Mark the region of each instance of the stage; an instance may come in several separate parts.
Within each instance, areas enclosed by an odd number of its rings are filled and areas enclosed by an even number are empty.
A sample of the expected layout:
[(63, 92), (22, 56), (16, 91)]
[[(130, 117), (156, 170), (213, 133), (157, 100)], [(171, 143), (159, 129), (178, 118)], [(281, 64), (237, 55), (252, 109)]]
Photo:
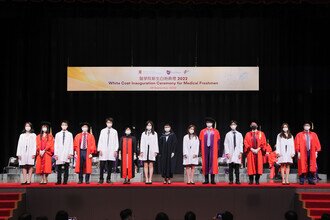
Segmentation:
[[(329, 208), (321, 208), (313, 207), (312, 211), (303, 209), (307, 207), (300, 199), (302, 193), (313, 193), (317, 195), (322, 194), (322, 196), (330, 194), (330, 183), (320, 183), (316, 185), (300, 185), (296, 183), (292, 183), (289, 185), (283, 185), (280, 183), (263, 183), (259, 185), (248, 185), (247, 183), (228, 185), (230, 184), (222, 182), (215, 185), (198, 183), (194, 185), (188, 185), (182, 182), (174, 182), (169, 185), (165, 185), (161, 182), (155, 182), (151, 185), (146, 185), (143, 183), (121, 184), (123, 183), (101, 184), (94, 183), (88, 184), (79, 184), (72, 182), (67, 185), (57, 185), (50, 183), (43, 185), (36, 183), (29, 185), (21, 185), (17, 183), (4, 183), (0, 184), (0, 195), (4, 193), (22, 193), (22, 198), (13, 214), (14, 217), (25, 210), (34, 214), (34, 218), (40, 215), (45, 215), (50, 218), (54, 216), (57, 210), (64, 209), (68, 211), (71, 216), (76, 216), (80, 220), (88, 220), (95, 219), (99, 220), (114, 219), (119, 219), (119, 211), (126, 208), (131, 208), (135, 215), (136, 219), (153, 220), (157, 212), (164, 211), (170, 216), (170, 219), (182, 219), (186, 211), (193, 210), (199, 219), (205, 220), (212, 219), (212, 216), (221, 211), (230, 210), (235, 216), (235, 220), (256, 219), (261, 219), (274, 220), (283, 219), (283, 214), (290, 209), (297, 211), (299, 215), (299, 219), (311, 219), (305, 216), (311, 212), (329, 212)], [(326, 204), (330, 204), (328, 196), (325, 198), (319, 198), (315, 201), (323, 200)], [(308, 202), (311, 202), (310, 197)]]

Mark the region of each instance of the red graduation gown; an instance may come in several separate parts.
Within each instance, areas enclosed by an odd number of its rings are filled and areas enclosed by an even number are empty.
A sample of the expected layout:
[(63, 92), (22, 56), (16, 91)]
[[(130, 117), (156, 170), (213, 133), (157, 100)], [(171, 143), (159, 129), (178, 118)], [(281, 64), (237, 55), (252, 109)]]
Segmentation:
[(134, 178), (135, 174), (134, 165), (134, 155), (136, 152), (136, 138), (133, 136), (123, 136), (120, 141), (120, 145), (119, 148), (121, 155), (121, 177), (130, 179)]
[[(303, 132), (298, 133), (295, 138), (295, 149), (297, 153), (300, 153), (300, 159), (298, 159), (298, 174), (300, 175), (308, 172), (307, 161), (307, 157), (306, 136), (304, 130)], [(321, 146), (318, 137), (316, 133), (311, 131), (309, 132), (310, 138), (310, 164), (309, 171), (313, 173), (315, 173), (317, 168), (316, 157), (316, 152), (322, 151), (321, 150)]]
[[(48, 174), (52, 173), (52, 157), (54, 150), (54, 139), (52, 135), (50, 134), (47, 135), (47, 136), (40, 138), (40, 133), (36, 138), (37, 147), (36, 158), (36, 174)], [(40, 152), (41, 150), (45, 150), (45, 152), (43, 156), (41, 158)]]
[(263, 172), (263, 155), (262, 150), (263, 152), (265, 145), (266, 147), (266, 138), (264, 133), (260, 131), (256, 131), (256, 147), (254, 148), (261, 148), (256, 155), (250, 150), (253, 146), (253, 132), (251, 131), (247, 133), (246, 134), (244, 140), (244, 152), (246, 153), (247, 163), (247, 169), (248, 175), (262, 174)]
[[(89, 158), (89, 155), (92, 154), (96, 153), (96, 148), (95, 139), (92, 133), (87, 133), (87, 144), (86, 161), (86, 165), (84, 170), (83, 173), (87, 174), (91, 174), (92, 172), (92, 158)], [(75, 168), (75, 172), (78, 173), (80, 172), (80, 165), (79, 167), (80, 161), (80, 148), (82, 140), (83, 134), (84, 133), (80, 133), (76, 135), (74, 139), (74, 151), (75, 151), (77, 155)]]
[[(218, 143), (220, 139), (220, 134), (218, 130), (214, 128), (210, 129), (213, 133), (213, 140), (211, 140), (213, 149), (212, 156), (213, 157), (209, 159), (212, 161), (211, 169), (212, 169), (210, 174), (217, 174), (218, 172), (218, 147), (219, 149)], [(207, 174), (206, 170), (206, 166), (205, 161), (207, 161), (205, 153), (206, 142), (205, 135), (206, 134), (208, 129), (206, 128), (200, 132), (200, 133), (199, 137), (201, 145), (202, 163), (202, 167), (203, 175), (205, 175)]]

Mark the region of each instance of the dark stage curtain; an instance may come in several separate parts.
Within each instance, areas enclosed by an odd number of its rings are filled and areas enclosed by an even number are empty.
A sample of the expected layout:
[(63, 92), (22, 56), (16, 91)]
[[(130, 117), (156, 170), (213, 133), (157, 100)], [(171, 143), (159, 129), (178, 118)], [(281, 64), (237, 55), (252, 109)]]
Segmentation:
[[(176, 172), (182, 172), (182, 139), (189, 124), (194, 123), (201, 129), (204, 125), (203, 120), (205, 116), (214, 117), (221, 133), (222, 143), (230, 120), (235, 118), (239, 123), (239, 130), (245, 133), (248, 129), (251, 120), (257, 120), (273, 146), (282, 122), (288, 122), (294, 135), (302, 129), (302, 124), (305, 119), (313, 120), (323, 148), (318, 160), (321, 172), (329, 172), (329, 152), (327, 147), (330, 143), (327, 127), (330, 123), (329, 108), (329, 91), (330, 23), (330, 5), (289, 4), (283, 5), (197, 5), (91, 4), (12, 3), (1, 3), (0, 12), (0, 55), (2, 83), (1, 87), (2, 107), (2, 144), (0, 157), (1, 167), (5, 166), (9, 157), (15, 155), (18, 137), (25, 121), (31, 121), (39, 134), (39, 123), (43, 120), (52, 121), (54, 133), (59, 130), (61, 118), (70, 121), (70, 129), (75, 135), (79, 130), (78, 122), (87, 120), (92, 124), (94, 134), (98, 137), (99, 131), (105, 126), (104, 119), (110, 116), (115, 119), (114, 126), (122, 135), (125, 124), (135, 125), (138, 139), (147, 119), (155, 121), (156, 131), (160, 133), (165, 122), (171, 122), (180, 142), (177, 153)], [(255, 92), (66, 92), (66, 70), (67, 66), (132, 66), (260, 66), (260, 91)]]

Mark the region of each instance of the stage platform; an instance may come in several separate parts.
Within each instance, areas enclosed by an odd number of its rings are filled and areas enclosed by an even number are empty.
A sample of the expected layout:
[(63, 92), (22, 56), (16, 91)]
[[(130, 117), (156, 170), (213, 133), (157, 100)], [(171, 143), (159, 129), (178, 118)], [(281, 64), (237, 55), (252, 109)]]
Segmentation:
[[(239, 185), (230, 185), (227, 183), (217, 183), (216, 185), (197, 183), (194, 185), (188, 185), (182, 182), (175, 182), (166, 186), (161, 182), (155, 182), (151, 185), (146, 185), (143, 183), (133, 183), (128, 185), (120, 183), (106, 184), (101, 185), (96, 183), (86, 184), (79, 184), (72, 182), (67, 185), (57, 185), (50, 183), (43, 185), (36, 183), (27, 186), (16, 183), (0, 183), (0, 193), (22, 193), (23, 197), (17, 208), (13, 213), (14, 218), (20, 213), (27, 211), (33, 214), (34, 218), (40, 215), (45, 215), (52, 219), (57, 210), (63, 209), (67, 210), (71, 216), (75, 216), (80, 220), (106, 220), (119, 219), (119, 211), (126, 208), (131, 208), (135, 214), (136, 219), (153, 220), (156, 214), (161, 211), (167, 212), (171, 220), (182, 220), (185, 212), (191, 210), (195, 212), (199, 220), (206, 220), (210, 219), (218, 212), (229, 210), (235, 215), (235, 220), (257, 219), (264, 220), (274, 220), (283, 219), (283, 215), (288, 209), (296, 210), (299, 215), (299, 220), (312, 219), (306, 216), (310, 212), (305, 210), (299, 196), (302, 193), (313, 193), (330, 194), (330, 183), (319, 183), (316, 185), (300, 185), (296, 183), (292, 183), (289, 185), (283, 185), (280, 183), (263, 183), (259, 185), (250, 185), (246, 183)], [(313, 211), (322, 211), (322, 209)]]

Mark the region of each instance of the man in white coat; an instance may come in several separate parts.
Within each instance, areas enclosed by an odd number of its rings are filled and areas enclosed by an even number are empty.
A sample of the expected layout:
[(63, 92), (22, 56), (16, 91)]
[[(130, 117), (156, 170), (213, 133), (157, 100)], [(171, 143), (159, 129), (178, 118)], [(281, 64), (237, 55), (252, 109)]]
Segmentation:
[(59, 132), (55, 135), (54, 150), (54, 156), (56, 161), (57, 175), (57, 180), (56, 185), (58, 185), (62, 183), (62, 174), (64, 171), (64, 175), (63, 184), (67, 184), (68, 180), (68, 175), (70, 160), (73, 156), (73, 137), (72, 133), (67, 130), (68, 126), (68, 122), (64, 120), (64, 121), (61, 122), (61, 131)]
[(225, 154), (227, 158), (227, 162), (229, 165), (229, 184), (233, 184), (233, 171), (235, 171), (235, 182), (236, 184), (240, 184), (239, 175), (239, 167), (240, 167), (243, 150), (243, 137), (241, 133), (236, 130), (237, 126), (237, 122), (235, 121), (231, 121), (230, 124), (231, 131), (228, 132), (225, 137), (224, 146)]
[(111, 184), (111, 172), (113, 165), (116, 160), (118, 154), (117, 154), (119, 146), (118, 135), (117, 131), (112, 127), (113, 125), (113, 118), (107, 118), (106, 121), (106, 125), (107, 127), (101, 130), (98, 143), (98, 147), (100, 166), (100, 175), (99, 184), (103, 184), (104, 180), (104, 171), (106, 167), (107, 173), (107, 178), (106, 182)]

